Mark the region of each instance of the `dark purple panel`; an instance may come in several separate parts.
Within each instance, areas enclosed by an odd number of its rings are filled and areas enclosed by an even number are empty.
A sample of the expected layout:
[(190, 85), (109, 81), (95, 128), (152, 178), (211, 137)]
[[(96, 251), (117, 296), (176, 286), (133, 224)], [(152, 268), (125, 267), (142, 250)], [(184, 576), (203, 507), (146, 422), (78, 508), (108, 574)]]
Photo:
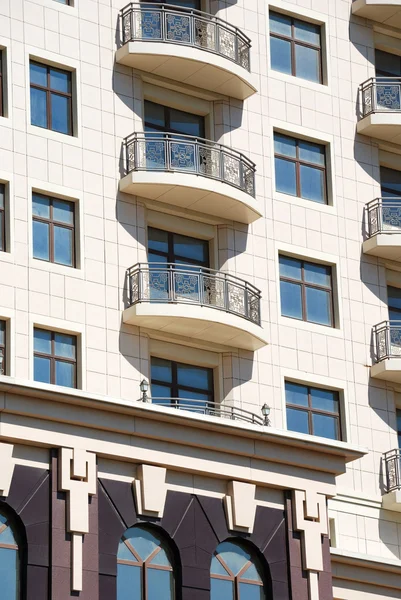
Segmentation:
[(227, 525), (226, 517), (222, 500), (205, 496), (196, 496), (207, 517), (210, 522), (216, 536), (216, 539), (220, 542), (224, 541), (230, 534)]
[(197, 589), (190, 587), (183, 587), (182, 592), (182, 600), (210, 600), (210, 594), (209, 590)]
[(98, 535), (93, 534), (89, 533), (84, 535), (83, 554), (83, 567), (85, 570), (98, 572), (99, 566), (98, 545)]
[(99, 600), (115, 600), (117, 591), (116, 582), (116, 577), (108, 575), (103, 575), (101, 574), (99, 578)]
[(166, 532), (173, 538), (184, 515), (188, 506), (192, 500), (192, 495), (178, 492), (169, 491), (167, 494), (163, 518), (162, 517), (161, 525)]
[(48, 600), (49, 598), (48, 572), (48, 568), (44, 567), (28, 565), (27, 572), (27, 587), (26, 600)]
[(47, 473), (39, 485), (30, 497), (29, 501), (22, 509), (19, 514), (20, 514), (21, 518), (26, 526), (39, 523), (49, 523), (50, 519), (50, 493), (49, 495), (50, 477)]
[(115, 509), (119, 514), (125, 525), (124, 530), (135, 524), (137, 520), (134, 500), (133, 496), (132, 485), (129, 483), (105, 479), (101, 479), (99, 480)]
[(16, 465), (15, 467), (9, 494), (7, 498), (7, 503), (18, 513), (29, 500), (35, 490), (40, 484), (41, 480), (46, 478), (48, 474), (48, 471), (41, 469), (20, 465)]

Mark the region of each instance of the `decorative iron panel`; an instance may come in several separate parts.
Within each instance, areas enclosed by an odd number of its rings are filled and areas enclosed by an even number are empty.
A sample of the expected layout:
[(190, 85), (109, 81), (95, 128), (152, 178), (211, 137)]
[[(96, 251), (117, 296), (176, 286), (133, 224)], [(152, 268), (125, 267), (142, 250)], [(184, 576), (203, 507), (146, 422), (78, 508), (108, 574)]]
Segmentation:
[(122, 39), (124, 44), (131, 41), (159, 41), (183, 45), (189, 45), (200, 48), (206, 51), (218, 54), (236, 63), (250, 72), (250, 39), (242, 33), (239, 29), (212, 15), (183, 7), (178, 8), (167, 4), (156, 4), (146, 3), (146, 7), (139, 3), (131, 3), (120, 12)]
[(401, 489), (401, 478), (400, 474), (401, 470), (400, 468), (401, 464), (401, 453), (400, 449), (396, 449), (385, 453), (384, 457), (386, 477), (386, 489), (387, 493), (393, 491)]
[(376, 362), (380, 362), (382, 360), (390, 358), (399, 358), (401, 355), (401, 321), (386, 321), (374, 327), (374, 334), (376, 357)]
[(368, 235), (371, 237), (379, 233), (384, 233), (388, 234), (395, 233), (401, 233), (401, 198), (380, 198), (368, 203), (367, 208)]
[(392, 112), (401, 110), (401, 78), (397, 77), (391, 78), (378, 77), (380, 78), (371, 78), (360, 86), (361, 102), (361, 116), (364, 117), (375, 112)]

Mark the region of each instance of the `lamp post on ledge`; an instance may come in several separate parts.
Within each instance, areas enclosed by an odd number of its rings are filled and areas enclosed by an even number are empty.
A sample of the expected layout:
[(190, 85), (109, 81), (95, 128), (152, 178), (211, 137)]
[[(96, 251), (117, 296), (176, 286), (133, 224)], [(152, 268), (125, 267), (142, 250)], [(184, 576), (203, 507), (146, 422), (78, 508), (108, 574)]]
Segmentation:
[(140, 390), (142, 394), (142, 399), (141, 397), (142, 402), (148, 402), (148, 397), (147, 393), (149, 389), (149, 384), (147, 380), (145, 379), (143, 379), (140, 384)]
[(261, 411), (264, 418), (264, 426), (270, 426), (270, 421), (269, 417), (270, 413), (270, 405), (269, 407), (266, 403), (262, 406)]

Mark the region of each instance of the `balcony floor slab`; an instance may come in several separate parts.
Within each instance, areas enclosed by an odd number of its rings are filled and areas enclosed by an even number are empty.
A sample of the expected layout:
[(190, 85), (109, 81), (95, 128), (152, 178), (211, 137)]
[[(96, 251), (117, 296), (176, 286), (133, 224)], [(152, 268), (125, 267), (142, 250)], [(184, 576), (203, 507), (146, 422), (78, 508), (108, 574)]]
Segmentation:
[(385, 359), (371, 366), (371, 377), (382, 380), (399, 384), (401, 384), (401, 358), (395, 357), (393, 358)]
[(120, 191), (175, 206), (247, 224), (251, 223), (262, 216), (256, 207), (257, 200), (245, 192), (229, 184), (195, 174), (146, 171), (133, 171), (124, 177), (120, 182)]
[(352, 13), (357, 16), (365, 18), (394, 27), (399, 28), (401, 27), (401, 4), (400, 0), (355, 0), (352, 5)]
[(126, 309), (123, 314), (123, 321), (128, 324), (191, 338), (250, 351), (255, 351), (267, 345), (266, 333), (262, 327), (239, 316), (220, 310), (204, 306), (198, 306), (184, 303), (170, 304), (141, 302)]
[(183, 45), (148, 41), (136, 41), (127, 43), (118, 50), (116, 56), (116, 62), (131, 67), (202, 89), (232, 97), (243, 101), (257, 92), (257, 83), (256, 76), (240, 65), (223, 56), (204, 50)]
[(396, 490), (391, 492), (384, 495), (382, 500), (384, 509), (399, 512), (401, 512), (401, 490)]
[(381, 233), (374, 236), (369, 239), (364, 241), (363, 246), (363, 252), (369, 255), (379, 257), (385, 259), (398, 261), (401, 260), (401, 230), (400, 233)]
[(357, 125), (357, 131), (359, 134), (368, 136), (385, 141), (387, 141), (398, 144), (401, 144), (401, 110), (396, 112), (383, 112), (373, 113), (360, 120)]

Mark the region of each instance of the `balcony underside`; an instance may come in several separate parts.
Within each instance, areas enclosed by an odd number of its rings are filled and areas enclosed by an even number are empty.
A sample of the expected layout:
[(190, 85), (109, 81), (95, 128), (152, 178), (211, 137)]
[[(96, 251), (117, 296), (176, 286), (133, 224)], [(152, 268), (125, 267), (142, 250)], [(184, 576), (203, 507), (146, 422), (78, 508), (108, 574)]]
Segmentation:
[(370, 114), (359, 121), (357, 125), (357, 133), (368, 136), (385, 141), (387, 141), (398, 144), (401, 144), (401, 110), (394, 112), (379, 112)]
[(399, 357), (394, 357), (386, 359), (381, 361), (376, 364), (372, 365), (371, 370), (371, 377), (374, 378), (394, 383), (401, 384), (401, 356)]
[(401, 490), (396, 490), (391, 492), (384, 495), (382, 500), (384, 509), (399, 512), (401, 512)]
[(398, 28), (401, 28), (401, 4), (400, 0), (355, 0), (352, 5), (352, 11), (354, 15), (372, 20)]
[(261, 213), (256, 208), (256, 200), (245, 192), (226, 183), (194, 174), (146, 171), (133, 171), (124, 177), (120, 182), (120, 191), (145, 198), (165, 203), (169, 205), (192, 210), (206, 214), (249, 224), (261, 217)]
[(146, 42), (136, 41), (127, 43), (117, 51), (116, 58), (117, 63), (121, 64), (209, 91), (229, 96), (241, 100), (245, 100), (257, 91), (255, 76), (244, 68), (232, 61), (217, 54), (200, 49), (182, 45), (159, 42)]
[(241, 317), (219, 310), (208, 307), (185, 304), (170, 304), (141, 302), (126, 309), (123, 314), (124, 323), (200, 340), (250, 351), (258, 350), (267, 344), (266, 334), (261, 327)]
[(401, 260), (401, 230), (400, 233), (394, 233), (388, 234), (384, 233), (378, 234), (363, 242), (363, 252), (369, 255), (391, 260)]

